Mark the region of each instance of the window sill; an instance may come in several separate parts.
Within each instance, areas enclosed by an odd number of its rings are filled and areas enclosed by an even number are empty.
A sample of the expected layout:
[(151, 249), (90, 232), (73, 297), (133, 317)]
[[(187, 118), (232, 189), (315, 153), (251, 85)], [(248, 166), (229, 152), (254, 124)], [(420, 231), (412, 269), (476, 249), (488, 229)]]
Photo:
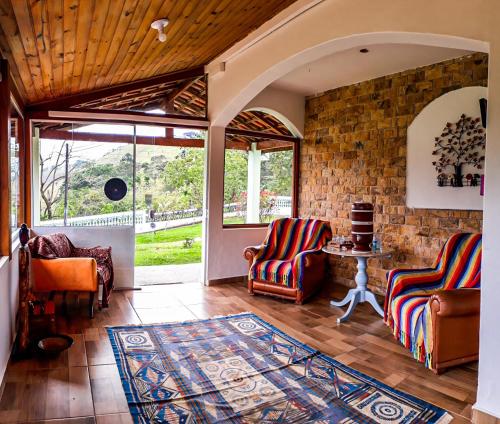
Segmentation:
[(249, 228), (247, 229), (258, 228), (267, 228), (269, 225), (269, 223), (257, 223), (253, 224), (223, 224), (223, 229), (242, 229)]
[(12, 240), (12, 244), (11, 246), (12, 252), (15, 252), (16, 249), (19, 248), (20, 244), (20, 240), (18, 235), (14, 238), (13, 236)]

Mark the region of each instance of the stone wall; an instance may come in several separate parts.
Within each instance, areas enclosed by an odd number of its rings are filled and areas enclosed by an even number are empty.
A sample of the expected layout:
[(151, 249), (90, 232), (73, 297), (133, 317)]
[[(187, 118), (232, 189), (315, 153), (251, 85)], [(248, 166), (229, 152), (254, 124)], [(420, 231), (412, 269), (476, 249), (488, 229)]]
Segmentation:
[[(330, 221), (334, 234), (349, 235), (351, 226), (349, 214), (351, 204), (358, 199), (375, 204), (375, 232), (382, 236), (383, 245), (395, 250), (394, 258), (385, 261), (371, 260), (369, 270), (371, 288), (380, 293), (385, 293), (385, 274), (388, 269), (400, 266), (430, 266), (444, 241), (453, 233), (459, 231), (482, 231), (482, 211), (412, 209), (406, 208), (406, 129), (419, 112), (431, 101), (449, 91), (469, 86), (487, 86), (487, 54), (475, 54), (468, 56), (335, 89), (306, 100), (305, 138), (301, 147), (300, 162), (299, 216), (322, 218)], [(350, 286), (354, 285), (355, 261), (348, 259), (338, 260), (330, 257), (332, 278), (336, 282)]]

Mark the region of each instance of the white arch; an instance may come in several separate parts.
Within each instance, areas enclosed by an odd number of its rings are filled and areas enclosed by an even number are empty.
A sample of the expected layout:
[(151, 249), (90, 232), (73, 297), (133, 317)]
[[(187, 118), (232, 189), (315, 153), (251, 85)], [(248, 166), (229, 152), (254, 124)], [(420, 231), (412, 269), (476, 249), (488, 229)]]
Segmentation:
[[(474, 408), (500, 417), (500, 371), (498, 367), (498, 352), (500, 348), (497, 325), (500, 315), (500, 286), (497, 282), (500, 271), (497, 244), (500, 234), (498, 222), (498, 210), (500, 203), (500, 109), (500, 0), (465, 1), (447, 0), (397, 0), (311, 0), (309, 8), (306, 0), (297, 0), (303, 8), (287, 20), (294, 5), (279, 14), (283, 24), (273, 20), (273, 27), (253, 43), (246, 39), (238, 44), (245, 47), (240, 51), (231, 53), (223, 66), (217, 67), (217, 60), (206, 69), (226, 69), (222, 72), (209, 72), (209, 95), (208, 111), (210, 122), (210, 170), (213, 174), (211, 186), (215, 192), (211, 200), (213, 207), (209, 214), (215, 218), (213, 225), (213, 251), (215, 255), (240, 248), (245, 241), (260, 242), (263, 234), (253, 229), (242, 236), (242, 230), (231, 235), (220, 228), (221, 194), (216, 189), (222, 187), (223, 173), (219, 165), (223, 160), (224, 127), (247, 103), (272, 82), (300, 66), (334, 52), (362, 45), (385, 42), (419, 44), (474, 50), (489, 53), (488, 138), (486, 152), (483, 239), (479, 382), (477, 401)], [(223, 249), (218, 246), (227, 237), (228, 241)]]
[[(487, 42), (454, 36), (411, 32), (377, 32), (375, 33), (361, 33), (333, 39), (313, 46), (275, 63), (270, 67), (261, 71), (260, 75), (256, 72), (248, 76), (248, 81), (242, 82), (245, 86), (230, 93), (220, 87), (211, 90), (213, 100), (209, 104), (210, 118), (213, 126), (226, 126), (247, 103), (273, 82), (292, 71), (304, 65), (329, 55), (356, 47), (367, 46), (379, 44), (405, 44), (434, 46), (484, 52), (489, 52), (489, 46)], [(226, 77), (232, 78), (231, 67), (228, 63), (227, 75), (217, 75), (209, 79), (215, 86), (220, 81), (229, 82)], [(227, 94), (218, 98), (220, 93)]]
[(303, 138), (303, 136), (293, 123), (284, 115), (277, 111), (273, 109), (264, 107), (253, 107), (251, 108), (247, 108), (243, 111), (257, 111), (265, 113), (273, 116), (277, 119), (290, 131), (292, 135), (296, 137)]
[(300, 94), (269, 86), (264, 89), (245, 106), (242, 110), (253, 110), (260, 111), (271, 114), (281, 121), (291, 132), (294, 136), (303, 138), (304, 130), (305, 104), (305, 97)]

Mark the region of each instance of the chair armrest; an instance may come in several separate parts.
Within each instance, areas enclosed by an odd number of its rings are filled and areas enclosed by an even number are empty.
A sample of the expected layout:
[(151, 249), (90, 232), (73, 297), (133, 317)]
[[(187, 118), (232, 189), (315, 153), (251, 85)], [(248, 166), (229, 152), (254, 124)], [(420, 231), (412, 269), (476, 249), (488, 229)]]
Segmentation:
[(112, 263), (111, 254), (111, 247), (106, 247), (96, 246), (98, 247), (86, 248), (74, 248), (72, 257), (93, 258), (99, 263), (104, 264), (109, 264), (110, 267)]
[(263, 245), (259, 245), (257, 246), (249, 246), (244, 249), (244, 253), (243, 254), (244, 258), (248, 261), (250, 265), (253, 263), (254, 259), (257, 255), (258, 253), (262, 251), (265, 246)]
[(48, 259), (40, 259), (32, 258), (33, 290), (43, 292), (58, 291), (97, 291), (98, 284), (97, 275), (97, 264), (95, 259), (91, 258), (70, 258)]
[(432, 312), (438, 316), (451, 317), (475, 315), (479, 315), (480, 311), (480, 289), (455, 289), (453, 290), (441, 290), (432, 295), (430, 301)]
[(303, 263), (306, 268), (314, 267), (322, 264), (325, 258), (325, 254), (320, 250), (309, 250), (298, 253), (295, 257), (294, 260), (294, 266), (302, 257), (304, 261)]

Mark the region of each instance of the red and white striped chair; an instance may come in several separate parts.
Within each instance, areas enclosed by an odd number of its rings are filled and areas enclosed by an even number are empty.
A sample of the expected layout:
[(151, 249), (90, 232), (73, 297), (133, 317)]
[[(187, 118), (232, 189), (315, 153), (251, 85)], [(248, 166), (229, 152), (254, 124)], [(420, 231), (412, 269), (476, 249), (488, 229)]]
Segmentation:
[(394, 335), (402, 344), (412, 352), (415, 358), (437, 373), (448, 367), (477, 359), (479, 346), (479, 321), (482, 238), (481, 234), (460, 233), (452, 236), (443, 247), (433, 267), (425, 269), (393, 269), (388, 274), (388, 285), (384, 311), (384, 321), (391, 328)]
[(273, 221), (269, 226), (266, 238), (261, 246), (247, 247), (244, 252), (244, 256), (249, 262), (249, 273), (248, 290), (250, 294), (258, 293), (274, 295), (282, 298), (294, 300), (299, 304), (317, 291), (325, 278), (326, 272), (326, 256), (321, 249), (332, 236), (329, 223), (320, 220), (283, 218)]

